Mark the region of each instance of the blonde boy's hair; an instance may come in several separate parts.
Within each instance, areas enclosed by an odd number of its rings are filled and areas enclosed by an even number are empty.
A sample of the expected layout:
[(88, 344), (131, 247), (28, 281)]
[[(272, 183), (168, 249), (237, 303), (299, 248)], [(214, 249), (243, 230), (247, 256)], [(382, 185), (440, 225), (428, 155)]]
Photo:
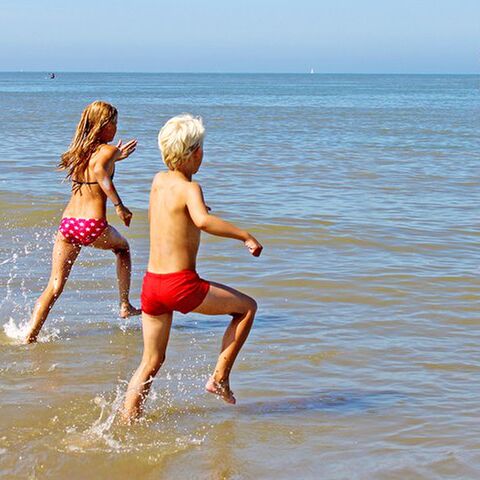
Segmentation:
[(188, 160), (193, 152), (202, 145), (205, 133), (205, 129), (201, 118), (192, 116), (191, 114), (183, 114), (174, 117), (167, 121), (160, 131), (158, 137), (158, 143), (164, 162), (170, 170), (174, 170)]

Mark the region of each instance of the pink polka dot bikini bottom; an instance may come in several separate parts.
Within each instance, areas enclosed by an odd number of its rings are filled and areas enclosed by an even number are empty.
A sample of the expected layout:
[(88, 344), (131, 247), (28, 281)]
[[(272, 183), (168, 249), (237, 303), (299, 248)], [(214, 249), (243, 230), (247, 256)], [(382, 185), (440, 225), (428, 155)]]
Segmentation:
[(82, 245), (85, 246), (89, 245), (95, 241), (103, 232), (108, 226), (106, 219), (87, 219), (70, 217), (66, 217), (61, 219), (59, 230), (69, 243)]

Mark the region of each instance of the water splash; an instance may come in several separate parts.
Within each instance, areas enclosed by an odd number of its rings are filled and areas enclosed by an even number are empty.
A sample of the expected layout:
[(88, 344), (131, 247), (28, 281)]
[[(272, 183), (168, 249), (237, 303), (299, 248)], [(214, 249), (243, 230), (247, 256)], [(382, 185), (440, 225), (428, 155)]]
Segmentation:
[[(35, 257), (34, 263), (43, 263), (49, 261), (49, 257), (43, 254), (43, 250), (51, 245), (47, 240), (47, 232), (44, 228), (39, 232), (35, 232), (34, 238), (25, 242), (25, 235), (12, 235), (5, 241), (7, 258), (1, 261), (0, 265), (5, 268), (5, 289), (0, 302), (0, 310), (2, 317), (9, 317), (9, 321), (3, 325), (4, 333), (11, 339), (22, 342), (26, 335), (28, 322), (21, 322), (17, 324), (13, 318), (30, 318), (32, 302), (30, 298), (30, 292), (26, 281), (31, 274), (29, 266), (32, 261), (30, 257)], [(41, 333), (39, 341), (43, 342), (52, 340), (59, 334), (56, 329)]]
[(100, 415), (89, 428), (82, 432), (77, 432), (75, 427), (67, 430), (68, 437), (65, 442), (67, 451), (78, 452), (94, 449), (115, 451), (119, 452), (125, 450), (126, 446), (120, 441), (115, 439), (111, 430), (115, 420), (116, 416), (120, 409), (124, 395), (121, 388), (117, 385), (115, 397), (111, 403), (104, 397), (100, 395), (93, 399), (93, 403), (100, 408)]
[(116, 394), (113, 402), (109, 403), (104, 397), (100, 396), (95, 397), (94, 403), (101, 408), (100, 416), (87, 431), (87, 435), (99, 438), (104, 438), (111, 447), (114, 448), (119, 446), (118, 442), (114, 441), (111, 445), (113, 438), (108, 433), (111, 428), (116, 416), (120, 409), (123, 398), (123, 393), (118, 385), (116, 388)]
[[(130, 317), (125, 319), (121, 319), (119, 323), (115, 323), (115, 327), (120, 329), (123, 334), (127, 334), (139, 331), (141, 330), (141, 321), (138, 316), (133, 316), (135, 317)], [(118, 309), (112, 309), (112, 313), (115, 315), (118, 315)]]
[[(16, 323), (14, 319), (10, 317), (8, 322), (3, 325), (3, 329), (6, 336), (11, 339), (17, 344), (24, 343), (27, 334), (28, 328), (28, 321)], [(41, 343), (44, 343), (56, 340), (60, 338), (60, 330), (56, 328), (50, 326), (42, 330), (39, 335), (37, 341)]]
[(177, 402), (168, 388), (162, 388), (160, 393), (152, 387), (143, 417), (132, 425), (128, 426), (120, 425), (117, 418), (123, 404), (127, 382), (121, 381), (122, 385), (117, 385), (114, 392), (97, 395), (90, 401), (94, 408), (100, 408), (98, 417), (86, 427), (68, 426), (59, 451), (76, 453), (99, 452), (127, 453), (146, 452), (155, 456), (159, 453), (162, 458), (167, 451), (171, 453), (202, 445), (205, 441), (211, 426), (205, 424), (202, 420), (205, 412), (202, 408), (188, 407)]

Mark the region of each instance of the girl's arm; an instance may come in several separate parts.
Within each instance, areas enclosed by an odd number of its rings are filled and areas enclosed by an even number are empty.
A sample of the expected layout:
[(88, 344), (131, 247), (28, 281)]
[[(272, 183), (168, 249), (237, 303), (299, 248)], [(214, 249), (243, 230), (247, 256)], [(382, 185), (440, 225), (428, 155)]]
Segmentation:
[(113, 171), (112, 165), (115, 161), (119, 151), (117, 148), (110, 145), (103, 145), (96, 155), (94, 168), (93, 170), (96, 180), (106, 196), (110, 199), (114, 206), (120, 205), (122, 203), (120, 198), (111, 178), (111, 175)]
[(124, 145), (123, 144), (121, 139), (117, 144), (117, 147), (118, 151), (114, 161), (116, 162), (124, 159), (131, 155), (136, 149), (137, 145), (137, 141), (136, 139), (132, 139)]
[(116, 209), (117, 214), (126, 226), (129, 226), (132, 217), (132, 213), (128, 208), (124, 206), (111, 178), (111, 173), (113, 170), (112, 165), (116, 160), (119, 151), (118, 148), (108, 145), (104, 145), (97, 154), (93, 171), (96, 179), (100, 187), (113, 204)]

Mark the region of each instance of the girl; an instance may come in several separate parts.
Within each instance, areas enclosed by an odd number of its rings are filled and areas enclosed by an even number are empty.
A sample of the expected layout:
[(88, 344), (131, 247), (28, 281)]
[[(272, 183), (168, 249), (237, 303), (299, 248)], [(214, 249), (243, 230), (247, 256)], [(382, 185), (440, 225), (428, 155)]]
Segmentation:
[(126, 158), (136, 150), (137, 141), (132, 140), (122, 146), (121, 140), (116, 147), (108, 144), (115, 137), (117, 126), (117, 110), (110, 104), (96, 100), (85, 108), (68, 151), (62, 155), (59, 168), (67, 171), (67, 177), (72, 183), (72, 193), (71, 198), (63, 214), (53, 249), (51, 277), (47, 286), (36, 303), (32, 316), (26, 338), (27, 343), (35, 342), (42, 326), (54, 304), (62, 292), (72, 267), (82, 247), (90, 245), (96, 248), (113, 250), (117, 258), (117, 271), (120, 300), (120, 316), (124, 318), (142, 313), (130, 304), (129, 299), (131, 261), (128, 242), (118, 231), (106, 222), (106, 202), (109, 198), (116, 209), (116, 213), (128, 228), (133, 214), (123, 204), (113, 183), (115, 163)]

